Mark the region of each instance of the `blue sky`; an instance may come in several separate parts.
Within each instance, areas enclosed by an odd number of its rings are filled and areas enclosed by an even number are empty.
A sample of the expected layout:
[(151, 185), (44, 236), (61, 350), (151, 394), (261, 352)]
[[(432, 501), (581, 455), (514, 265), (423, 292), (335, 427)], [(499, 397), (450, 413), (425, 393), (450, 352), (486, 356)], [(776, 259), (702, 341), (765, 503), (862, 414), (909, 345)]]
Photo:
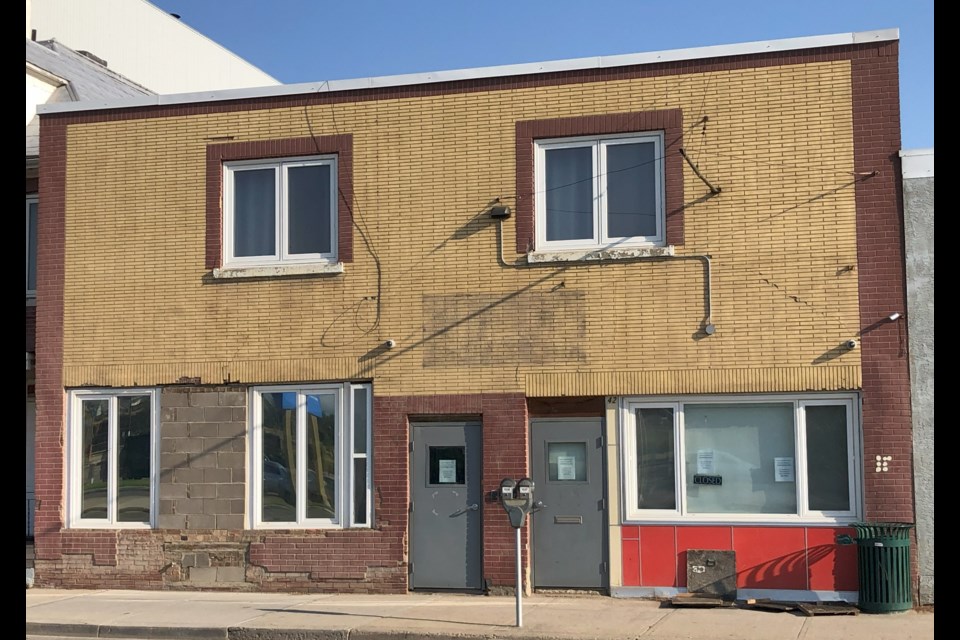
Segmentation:
[(162, 9), (180, 14), (183, 21), (285, 83), (353, 78), (670, 49), (899, 27), (902, 142), (904, 148), (933, 147), (933, 0), (805, 0), (797, 3), (774, 0), (632, 0), (487, 0), (483, 2), (412, 0), (401, 2), (386, 0), (149, 0)]

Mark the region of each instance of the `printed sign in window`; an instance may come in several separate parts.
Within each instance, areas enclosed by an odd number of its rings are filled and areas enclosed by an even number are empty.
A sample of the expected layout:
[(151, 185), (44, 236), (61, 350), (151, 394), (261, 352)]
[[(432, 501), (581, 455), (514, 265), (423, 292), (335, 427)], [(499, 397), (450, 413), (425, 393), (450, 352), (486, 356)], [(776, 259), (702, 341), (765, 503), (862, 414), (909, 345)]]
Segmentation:
[(558, 480), (576, 480), (576, 470), (575, 457), (571, 456), (558, 456), (557, 460), (558, 468)]
[(465, 484), (465, 447), (459, 446), (429, 446), (429, 470), (428, 485), (458, 485)]
[(697, 474), (710, 475), (715, 474), (714, 451), (712, 450), (698, 450), (696, 460), (697, 458)]
[(552, 442), (547, 444), (548, 481), (586, 481), (587, 477), (586, 445), (582, 442), (572, 442), (562, 443)]
[(457, 473), (457, 461), (450, 459), (441, 459), (439, 462), (439, 483), (442, 484), (456, 483)]
[(795, 480), (794, 459), (790, 457), (774, 457), (775, 481), (778, 482), (794, 482)]

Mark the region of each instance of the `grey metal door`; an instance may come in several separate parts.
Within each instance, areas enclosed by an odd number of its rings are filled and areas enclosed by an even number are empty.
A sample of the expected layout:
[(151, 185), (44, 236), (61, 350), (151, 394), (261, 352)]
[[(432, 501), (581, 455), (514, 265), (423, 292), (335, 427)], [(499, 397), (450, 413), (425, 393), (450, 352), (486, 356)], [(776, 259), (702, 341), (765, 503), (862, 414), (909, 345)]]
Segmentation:
[(419, 423), (412, 426), (410, 550), (410, 584), (413, 589), (482, 589), (482, 549), (481, 430), (480, 423)]
[(531, 463), (536, 496), (545, 506), (532, 516), (534, 586), (539, 587), (582, 588), (604, 588), (608, 586), (606, 542), (605, 478), (601, 418), (591, 419), (548, 419), (531, 421)]

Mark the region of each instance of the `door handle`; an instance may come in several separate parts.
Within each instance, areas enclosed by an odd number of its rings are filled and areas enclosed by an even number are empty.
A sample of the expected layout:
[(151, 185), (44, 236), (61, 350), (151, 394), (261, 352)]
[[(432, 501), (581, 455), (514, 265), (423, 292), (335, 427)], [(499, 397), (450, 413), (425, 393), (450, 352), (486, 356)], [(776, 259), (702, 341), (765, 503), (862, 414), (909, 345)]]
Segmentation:
[(531, 513), (535, 513), (539, 511), (547, 508), (547, 505), (545, 504), (541, 501), (537, 501), (536, 503), (535, 501), (534, 507), (531, 511)]
[(455, 517), (467, 512), (468, 511), (476, 511), (479, 509), (479, 505), (476, 503), (463, 508), (451, 514), (449, 517)]

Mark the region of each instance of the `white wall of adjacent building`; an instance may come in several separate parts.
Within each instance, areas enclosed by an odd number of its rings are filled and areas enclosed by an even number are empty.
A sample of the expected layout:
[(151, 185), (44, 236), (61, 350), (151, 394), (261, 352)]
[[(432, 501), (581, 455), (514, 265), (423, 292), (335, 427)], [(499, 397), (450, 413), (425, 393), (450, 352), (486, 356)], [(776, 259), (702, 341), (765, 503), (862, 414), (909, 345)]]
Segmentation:
[(26, 0), (27, 20), (27, 39), (35, 29), (37, 40), (55, 39), (74, 50), (87, 51), (106, 61), (109, 68), (157, 93), (165, 94), (254, 87), (280, 84), (276, 79), (157, 7), (144, 0)]

